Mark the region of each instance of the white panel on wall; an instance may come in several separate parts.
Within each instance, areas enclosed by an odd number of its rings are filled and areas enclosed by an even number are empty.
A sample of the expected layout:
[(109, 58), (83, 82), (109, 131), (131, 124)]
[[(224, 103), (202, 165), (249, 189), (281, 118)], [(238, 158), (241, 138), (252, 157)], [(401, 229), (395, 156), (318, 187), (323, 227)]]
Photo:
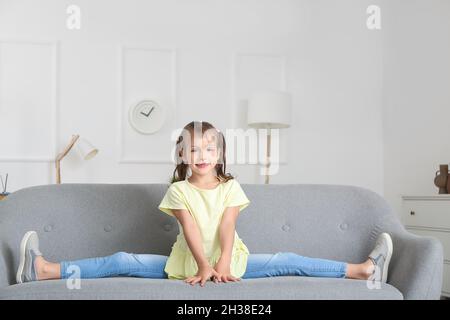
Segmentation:
[[(232, 107), (233, 105), (232, 120), (233, 128), (247, 128), (247, 118), (248, 100), (254, 91), (265, 90), (280, 90), (287, 91), (286, 62), (286, 56), (279, 54), (251, 53), (236, 53), (233, 55), (232, 74)], [(289, 141), (289, 129), (279, 129), (279, 164), (287, 164)], [(275, 152), (274, 147), (275, 141), (272, 141), (272, 156)]]
[(0, 161), (7, 162), (52, 162), (56, 156), (56, 151), (58, 131), (58, 101), (57, 97), (58, 53), (58, 46), (57, 42), (19, 41), (0, 41), (0, 133), (2, 137), (0, 149)]
[[(120, 61), (119, 88), (119, 136), (118, 141), (119, 163), (172, 163), (171, 154), (174, 143), (171, 139), (172, 132), (176, 127), (177, 86), (176, 49), (162, 49), (142, 47), (121, 46), (119, 57)], [(166, 111), (164, 126), (158, 131), (152, 134), (142, 134), (134, 130), (128, 120), (130, 107), (142, 100), (155, 99), (157, 103), (163, 106)]]

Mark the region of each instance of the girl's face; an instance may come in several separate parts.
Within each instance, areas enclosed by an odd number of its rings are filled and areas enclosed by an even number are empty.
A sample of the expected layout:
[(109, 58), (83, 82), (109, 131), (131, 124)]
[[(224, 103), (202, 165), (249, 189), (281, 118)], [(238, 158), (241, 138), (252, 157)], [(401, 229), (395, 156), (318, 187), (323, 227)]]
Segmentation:
[(196, 136), (191, 139), (191, 145), (186, 147), (186, 157), (190, 161), (186, 161), (189, 165), (192, 171), (192, 174), (201, 176), (216, 175), (215, 167), (219, 159), (220, 153), (217, 147), (217, 136), (208, 135), (207, 133), (202, 136)]

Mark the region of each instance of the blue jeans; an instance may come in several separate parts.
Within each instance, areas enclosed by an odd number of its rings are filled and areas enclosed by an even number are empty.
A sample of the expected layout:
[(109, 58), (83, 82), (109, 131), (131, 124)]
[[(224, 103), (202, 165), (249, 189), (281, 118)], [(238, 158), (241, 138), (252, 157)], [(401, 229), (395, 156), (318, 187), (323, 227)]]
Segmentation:
[[(61, 278), (66, 279), (72, 276), (74, 269), (80, 272), (77, 277), (82, 278), (95, 278), (121, 276), (164, 279), (168, 277), (164, 270), (168, 256), (155, 254), (137, 254), (122, 252), (118, 252), (112, 255), (104, 257), (98, 257), (72, 261), (63, 261), (60, 263), (61, 271)], [(251, 254), (248, 256), (247, 267), (242, 279), (247, 278), (254, 278), (295, 275), (301, 276), (341, 278), (346, 276), (347, 263), (317, 258), (312, 258), (306, 257), (290, 252), (280, 252), (273, 254)]]

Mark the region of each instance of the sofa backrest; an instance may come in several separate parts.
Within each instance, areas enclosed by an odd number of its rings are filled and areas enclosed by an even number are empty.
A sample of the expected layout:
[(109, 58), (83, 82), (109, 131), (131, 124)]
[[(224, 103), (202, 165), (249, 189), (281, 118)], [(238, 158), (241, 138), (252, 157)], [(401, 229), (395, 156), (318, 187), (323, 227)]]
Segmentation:
[[(49, 261), (58, 261), (108, 255), (118, 251), (141, 253), (169, 254), (178, 233), (178, 225), (175, 219), (160, 211), (157, 207), (168, 188), (167, 184), (76, 184), (69, 184), (32, 186), (11, 193), (6, 200), (0, 201), (0, 249), (4, 257), (8, 257), (9, 268), (17, 268), (20, 240), (26, 231), (36, 230), (40, 238), (41, 251)], [(236, 228), (239, 235), (252, 253), (273, 253), (279, 251), (289, 251), (308, 256), (332, 259), (356, 263), (365, 260), (373, 245), (386, 217), (391, 218), (394, 214), (384, 199), (376, 193), (362, 187), (339, 185), (310, 184), (257, 185), (251, 184), (240, 184), (252, 203), (240, 213)]]

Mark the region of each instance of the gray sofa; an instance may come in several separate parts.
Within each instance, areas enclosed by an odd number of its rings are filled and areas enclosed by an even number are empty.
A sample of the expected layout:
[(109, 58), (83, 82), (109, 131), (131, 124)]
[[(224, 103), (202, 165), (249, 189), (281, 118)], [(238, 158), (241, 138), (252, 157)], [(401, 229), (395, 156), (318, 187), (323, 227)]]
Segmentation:
[(279, 251), (289, 251), (308, 256), (358, 263), (364, 261), (371, 250), (379, 233), (388, 231), (394, 240), (394, 253), (391, 261), (388, 283), (378, 288), (369, 288), (364, 280), (320, 278), (292, 276), (252, 279), (242, 279), (241, 282), (216, 284), (209, 281), (203, 288), (199, 286), (192, 287), (181, 280), (131, 278), (121, 277), (94, 279), (81, 279), (80, 289), (69, 289), (65, 280), (55, 280), (16, 284), (15, 275), (19, 260), (18, 255), (20, 240), (26, 231), (36, 230), (40, 236), (41, 250), (48, 260), (57, 261), (109, 255), (119, 251), (168, 255), (178, 232), (176, 220), (156, 208), (169, 185), (163, 184), (60, 184), (28, 187), (11, 193), (7, 199), (0, 202), (0, 299), (264, 299), (439, 299), (442, 281), (443, 253), (442, 245), (436, 239), (416, 236), (405, 231), (395, 214), (381, 196), (367, 189), (353, 186), (313, 184), (261, 185), (241, 184), (252, 203), (241, 213), (236, 228), (251, 253), (273, 253)]

